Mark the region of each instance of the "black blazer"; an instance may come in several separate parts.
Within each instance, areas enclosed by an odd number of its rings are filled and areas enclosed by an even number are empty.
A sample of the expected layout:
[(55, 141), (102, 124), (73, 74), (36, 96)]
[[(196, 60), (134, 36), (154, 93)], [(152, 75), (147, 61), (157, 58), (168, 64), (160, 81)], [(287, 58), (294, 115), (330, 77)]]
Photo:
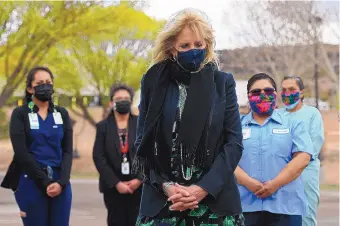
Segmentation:
[[(117, 183), (123, 180), (123, 176), (121, 172), (121, 168), (122, 156), (120, 150), (120, 142), (118, 133), (117, 126), (114, 115), (110, 114), (106, 119), (102, 121), (97, 124), (97, 129), (95, 141), (93, 149), (93, 159), (100, 176), (99, 183), (99, 188), (100, 192), (104, 192), (106, 190), (115, 187)], [(128, 154), (130, 159), (130, 172), (132, 167), (132, 162), (134, 158), (136, 152), (135, 151), (134, 143), (136, 139), (136, 131), (137, 117), (130, 114), (128, 125), (128, 138), (129, 150)], [(131, 175), (130, 179), (137, 178), (142, 180), (141, 175)]]
[[(208, 205), (214, 213), (224, 216), (238, 214), (242, 212), (239, 192), (236, 183), (234, 172), (241, 157), (243, 148), (242, 143), (242, 132), (235, 88), (235, 82), (232, 74), (226, 73), (219, 71), (214, 71), (214, 77), (215, 85), (214, 102), (212, 112), (213, 116), (208, 134), (208, 147), (210, 151), (211, 162), (206, 165), (203, 171), (203, 178), (196, 184), (206, 190), (209, 194), (202, 202)], [(163, 64), (157, 64), (152, 67), (143, 77), (141, 84), (141, 99), (139, 109), (140, 113), (138, 121), (136, 147), (138, 151), (154, 151), (154, 139), (147, 135), (155, 123), (155, 119), (148, 117), (148, 107), (151, 100), (154, 88), (157, 84), (158, 74)], [(161, 185), (166, 179), (167, 175), (159, 175), (154, 169), (149, 170), (148, 180), (144, 183), (140, 211), (140, 215), (153, 217), (157, 215), (166, 204), (167, 199), (162, 190)], [(172, 101), (166, 101), (167, 104)], [(166, 119), (170, 117), (162, 117)]]
[[(22, 106), (18, 107), (13, 110), (10, 122), (10, 137), (14, 151), (14, 156), (2, 183), (1, 186), (15, 191), (17, 188), (20, 176), (23, 171), (33, 180), (45, 194), (47, 186), (55, 181), (49, 179), (45, 171), (41, 168), (28, 150), (32, 142), (32, 138), (30, 134), (30, 127), (28, 115), (30, 111), (27, 104)], [(60, 112), (63, 120), (64, 128), (64, 136), (62, 142), (62, 149), (63, 153), (62, 157), (61, 174), (60, 180), (56, 181), (64, 188), (69, 182), (72, 163), (73, 139), (73, 131), (69, 115), (66, 109), (62, 107), (55, 106), (55, 109)]]

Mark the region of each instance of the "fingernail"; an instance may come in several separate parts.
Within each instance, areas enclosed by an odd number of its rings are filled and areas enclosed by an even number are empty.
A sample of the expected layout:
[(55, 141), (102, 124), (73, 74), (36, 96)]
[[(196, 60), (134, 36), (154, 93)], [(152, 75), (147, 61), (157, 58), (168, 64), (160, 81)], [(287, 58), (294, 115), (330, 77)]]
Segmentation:
[(173, 211), (173, 208), (169, 207), (169, 210), (172, 211)]

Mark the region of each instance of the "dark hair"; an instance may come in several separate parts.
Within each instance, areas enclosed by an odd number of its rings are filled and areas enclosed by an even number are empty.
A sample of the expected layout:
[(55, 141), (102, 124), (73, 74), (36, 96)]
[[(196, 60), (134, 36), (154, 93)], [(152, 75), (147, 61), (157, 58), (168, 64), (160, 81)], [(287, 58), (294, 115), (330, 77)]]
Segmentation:
[(54, 78), (53, 74), (49, 68), (41, 66), (36, 66), (29, 71), (26, 79), (26, 83), (25, 96), (26, 103), (28, 103), (32, 101), (32, 94), (27, 91), (27, 88), (32, 88), (32, 82), (33, 82), (35, 78), (35, 74), (39, 71), (44, 71), (50, 74), (52, 81)]
[(300, 90), (304, 90), (305, 86), (304, 88), (304, 84), (302, 80), (299, 76), (293, 75), (288, 75), (290, 76), (285, 76), (283, 80), (282, 81), (282, 82), (286, 80), (292, 79), (295, 80)]
[(129, 86), (125, 84), (115, 84), (111, 87), (110, 94), (110, 99), (112, 102), (113, 97), (117, 91), (124, 90), (125, 90), (130, 94), (131, 100), (132, 101), (134, 97), (134, 90)]
[(254, 83), (260, 80), (268, 80), (274, 88), (276, 91), (277, 89), (277, 87), (275, 81), (268, 75), (264, 73), (259, 73), (254, 75), (248, 80), (247, 89), (248, 94), (250, 90), (250, 89)]
[[(304, 84), (302, 80), (299, 76), (293, 75), (288, 75), (290, 76), (285, 76), (281, 83), (281, 85), (283, 81), (291, 79), (295, 80), (298, 86), (301, 91), (305, 89), (305, 88)], [(301, 99), (302, 103), (304, 99), (304, 96), (302, 96)]]

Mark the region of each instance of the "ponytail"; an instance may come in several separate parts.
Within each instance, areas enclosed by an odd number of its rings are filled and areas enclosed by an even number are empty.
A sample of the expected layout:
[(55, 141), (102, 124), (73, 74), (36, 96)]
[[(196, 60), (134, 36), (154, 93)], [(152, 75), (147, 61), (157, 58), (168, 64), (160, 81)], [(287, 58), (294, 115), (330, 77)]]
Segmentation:
[(25, 93), (25, 98), (24, 103), (27, 104), (33, 101), (32, 97), (33, 95), (26, 90)]

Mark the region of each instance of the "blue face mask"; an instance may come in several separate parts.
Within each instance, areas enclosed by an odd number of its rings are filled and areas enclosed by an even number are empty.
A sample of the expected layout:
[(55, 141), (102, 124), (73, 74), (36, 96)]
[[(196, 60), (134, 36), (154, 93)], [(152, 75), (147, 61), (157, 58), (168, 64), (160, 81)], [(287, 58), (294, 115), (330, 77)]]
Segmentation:
[(206, 49), (191, 49), (191, 50), (183, 52), (178, 52), (178, 57), (177, 55), (178, 60), (177, 60), (180, 65), (180, 66), (189, 71), (192, 72), (199, 70), (201, 64), (204, 60), (206, 56)]
[(287, 110), (291, 110), (295, 108), (300, 102), (300, 100), (299, 100), (295, 103), (290, 105), (286, 105), (285, 107)]

